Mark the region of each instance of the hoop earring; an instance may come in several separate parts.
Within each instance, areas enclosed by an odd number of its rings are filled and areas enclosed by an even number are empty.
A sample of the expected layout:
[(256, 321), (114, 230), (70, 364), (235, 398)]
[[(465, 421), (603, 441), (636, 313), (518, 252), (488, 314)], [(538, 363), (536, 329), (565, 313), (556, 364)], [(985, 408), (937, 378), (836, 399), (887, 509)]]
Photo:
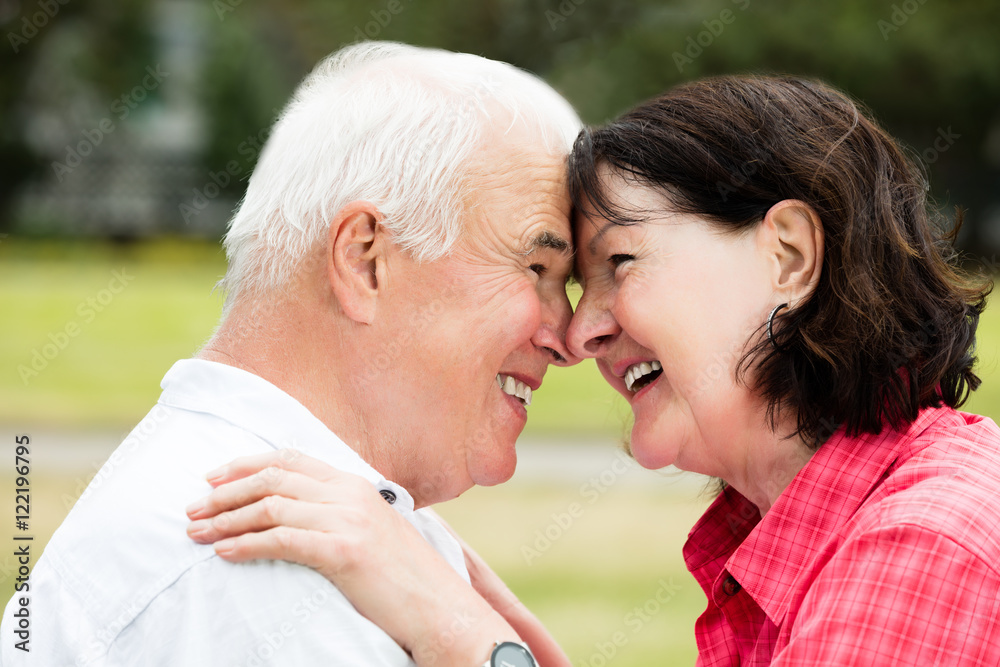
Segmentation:
[(766, 324), (768, 340), (775, 351), (778, 351), (778, 348), (774, 341), (773, 336), (772, 327), (774, 318), (777, 312), (782, 309), (788, 307), (788, 303), (784, 303), (775, 307), (771, 312), (767, 320), (767, 326)]

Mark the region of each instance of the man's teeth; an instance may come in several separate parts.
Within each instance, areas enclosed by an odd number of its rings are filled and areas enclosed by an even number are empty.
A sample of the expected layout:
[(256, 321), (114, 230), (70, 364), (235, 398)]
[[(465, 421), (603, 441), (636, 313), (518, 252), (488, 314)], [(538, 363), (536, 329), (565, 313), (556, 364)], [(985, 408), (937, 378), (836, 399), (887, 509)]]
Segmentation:
[(629, 391), (633, 391), (633, 387), (639, 379), (656, 371), (662, 370), (661, 362), (655, 361), (650, 362), (640, 362), (629, 367), (625, 376), (625, 381), (626, 387)]
[(502, 391), (508, 394), (519, 398), (525, 406), (531, 406), (532, 391), (530, 387), (510, 376), (498, 374), (497, 381)]

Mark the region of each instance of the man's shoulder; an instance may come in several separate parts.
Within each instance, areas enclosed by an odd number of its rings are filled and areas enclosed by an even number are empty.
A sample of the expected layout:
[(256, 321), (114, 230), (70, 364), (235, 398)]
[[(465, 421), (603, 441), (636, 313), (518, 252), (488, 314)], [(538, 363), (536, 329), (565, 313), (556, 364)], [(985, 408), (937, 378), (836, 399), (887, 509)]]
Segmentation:
[(106, 648), (111, 664), (126, 664), (137, 656), (149, 656), (151, 664), (213, 665), (218, 664), (252, 665), (267, 663), (286, 665), (309, 664), (321, 658), (329, 664), (411, 665), (408, 656), (388, 635), (357, 612), (343, 594), (313, 569), (281, 561), (256, 561), (234, 565), (214, 556), (193, 564), (142, 608), (132, 621), (110, 640)]
[[(65, 503), (76, 503), (50, 540), (32, 572), (33, 603), (39, 611), (39, 623), (49, 618), (55, 626), (71, 623), (99, 637), (113, 636), (161, 593), (176, 583), (188, 569), (215, 555), (212, 547), (196, 544), (187, 537), (185, 507), (211, 490), (204, 473), (239, 455), (269, 450), (269, 445), (230, 423), (204, 415), (192, 420), (191, 414), (157, 404), (107, 459), (79, 497), (66, 496)], [(66, 605), (72, 605), (78, 618), (56, 620)], [(55, 635), (63, 632), (53, 626)]]
[(32, 604), (38, 619), (49, 619), (32, 635), (44, 654), (83, 665), (256, 665), (263, 664), (288, 665), (309, 664), (321, 658), (331, 665), (412, 665), (406, 653), (379, 628), (359, 614), (343, 594), (313, 569), (280, 561), (258, 561), (236, 564), (221, 560), (209, 549), (205, 557), (183, 564), (181, 570), (130, 591), (120, 588), (116, 599), (107, 610), (66, 588), (61, 576), (43, 576)]
[[(65, 560), (84, 563), (88, 569), (94, 565), (88, 559), (113, 560), (108, 554), (119, 553), (124, 559), (135, 560), (140, 551), (152, 555), (166, 544), (190, 544), (184, 530), (188, 521), (184, 510), (187, 505), (212, 491), (204, 476), (208, 471), (239, 456), (267, 451), (272, 447), (253, 434), (223, 420), (202, 414), (193, 419), (190, 413), (157, 404), (110, 455), (77, 498), (66, 496), (63, 501), (72, 507), (45, 550), (64, 553)], [(153, 558), (153, 562), (177, 559)]]

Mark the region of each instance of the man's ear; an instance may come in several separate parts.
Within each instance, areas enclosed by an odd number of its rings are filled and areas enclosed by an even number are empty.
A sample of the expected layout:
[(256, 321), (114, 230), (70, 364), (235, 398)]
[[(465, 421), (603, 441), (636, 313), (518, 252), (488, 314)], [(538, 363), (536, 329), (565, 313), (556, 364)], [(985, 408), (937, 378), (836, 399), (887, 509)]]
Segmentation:
[(354, 201), (341, 208), (331, 222), (329, 234), (328, 277), (334, 296), (347, 316), (360, 323), (370, 324), (374, 320), (380, 283), (385, 277), (385, 264), (386, 236), (384, 227), (380, 223), (382, 216), (374, 204), (364, 201)]
[(772, 287), (783, 299), (792, 305), (809, 297), (818, 285), (822, 270), (824, 254), (824, 231), (818, 215), (809, 204), (798, 200), (783, 200), (770, 208), (761, 224), (760, 241), (771, 265)]

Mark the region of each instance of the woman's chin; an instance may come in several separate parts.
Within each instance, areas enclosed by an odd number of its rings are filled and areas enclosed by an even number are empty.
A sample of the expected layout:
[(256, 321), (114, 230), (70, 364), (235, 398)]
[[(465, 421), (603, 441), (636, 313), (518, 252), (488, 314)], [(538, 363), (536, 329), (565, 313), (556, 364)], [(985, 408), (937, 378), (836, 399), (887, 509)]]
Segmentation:
[(676, 457), (676, 442), (669, 438), (658, 437), (642, 428), (640, 423), (636, 422), (633, 426), (630, 439), (630, 451), (633, 457), (642, 467), (653, 470), (661, 469), (673, 464)]

